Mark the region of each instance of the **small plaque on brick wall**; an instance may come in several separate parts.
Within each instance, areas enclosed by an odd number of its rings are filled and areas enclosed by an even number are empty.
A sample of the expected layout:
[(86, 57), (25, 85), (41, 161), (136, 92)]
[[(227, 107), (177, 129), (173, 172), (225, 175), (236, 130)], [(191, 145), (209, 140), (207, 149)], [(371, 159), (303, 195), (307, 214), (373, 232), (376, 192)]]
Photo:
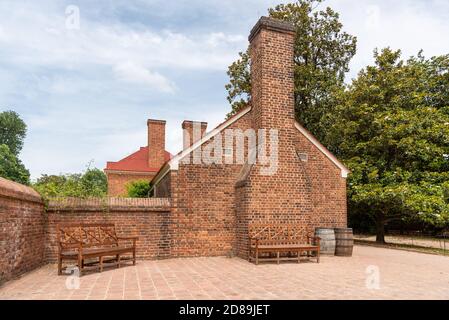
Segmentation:
[(300, 160), (304, 162), (307, 162), (308, 160), (308, 154), (304, 152), (301, 152), (297, 151), (297, 154)]

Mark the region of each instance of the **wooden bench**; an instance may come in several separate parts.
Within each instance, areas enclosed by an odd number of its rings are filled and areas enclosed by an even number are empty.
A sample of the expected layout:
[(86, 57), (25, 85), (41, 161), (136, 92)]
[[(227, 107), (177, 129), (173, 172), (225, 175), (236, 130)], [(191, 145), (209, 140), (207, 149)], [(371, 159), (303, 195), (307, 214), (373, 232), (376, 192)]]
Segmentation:
[(111, 223), (77, 224), (61, 224), (57, 226), (58, 236), (58, 274), (61, 275), (63, 271), (62, 265), (64, 260), (75, 261), (79, 270), (80, 276), (84, 270), (96, 269), (102, 271), (105, 266), (113, 266), (120, 267), (122, 263), (132, 262), (134, 266), (136, 262), (136, 242), (139, 237), (118, 237), (115, 229), (115, 225)]
[[(299, 225), (291, 224), (249, 224), (249, 262), (255, 261), (256, 265), (261, 261), (276, 261), (278, 264), (282, 261), (294, 261), (301, 262), (301, 257), (314, 258), (319, 264), (320, 258), (320, 237), (304, 236)], [(306, 237), (307, 241), (304, 241)]]

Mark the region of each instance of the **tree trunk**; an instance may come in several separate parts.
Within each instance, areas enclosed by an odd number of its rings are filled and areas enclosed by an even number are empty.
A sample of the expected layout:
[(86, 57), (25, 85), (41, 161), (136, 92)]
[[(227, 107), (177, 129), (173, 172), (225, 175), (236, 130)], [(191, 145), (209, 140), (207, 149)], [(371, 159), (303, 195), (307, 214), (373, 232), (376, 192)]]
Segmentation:
[(385, 217), (383, 213), (379, 213), (377, 217), (376, 228), (376, 242), (379, 243), (385, 243), (385, 224), (386, 222)]

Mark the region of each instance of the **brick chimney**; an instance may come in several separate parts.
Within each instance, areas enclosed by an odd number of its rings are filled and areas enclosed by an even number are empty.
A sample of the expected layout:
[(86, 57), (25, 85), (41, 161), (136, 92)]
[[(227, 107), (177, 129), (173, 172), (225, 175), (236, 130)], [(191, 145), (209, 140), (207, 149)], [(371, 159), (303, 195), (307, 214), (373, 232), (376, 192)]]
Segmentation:
[[(307, 177), (303, 164), (297, 156), (297, 145), (300, 140), (300, 134), (295, 127), (294, 106), (294, 53), (295, 27), (290, 23), (267, 17), (261, 17), (249, 34), (251, 67), (251, 113), (254, 130), (266, 129), (267, 143), (266, 147), (274, 166), (262, 163), (258, 160), (250, 169), (248, 176), (244, 184), (236, 184), (236, 204), (235, 209), (237, 221), (237, 254), (242, 257), (247, 257), (248, 241), (248, 226), (255, 223), (291, 223), (301, 225), (301, 233), (302, 241), (306, 240), (306, 234), (314, 231), (308, 225), (313, 207), (310, 190), (307, 186)], [(270, 171), (264, 170), (273, 166), (276, 170)], [(273, 140), (277, 142), (277, 147), (273, 148)], [(274, 139), (267, 133), (274, 132)]]
[(182, 124), (183, 134), (183, 149), (186, 149), (199, 140), (203, 137), (206, 131), (207, 127), (207, 122), (201, 122), (185, 120)]
[(148, 134), (149, 166), (153, 168), (160, 168), (165, 162), (165, 129), (166, 121), (162, 120), (148, 119), (147, 124), (148, 130)]
[(287, 22), (267, 17), (261, 17), (249, 34), (251, 66), (252, 102), (254, 117), (254, 124), (255, 128), (260, 128), (271, 129), (269, 128), (281, 129), (294, 126), (294, 47), (295, 29), (293, 25)]

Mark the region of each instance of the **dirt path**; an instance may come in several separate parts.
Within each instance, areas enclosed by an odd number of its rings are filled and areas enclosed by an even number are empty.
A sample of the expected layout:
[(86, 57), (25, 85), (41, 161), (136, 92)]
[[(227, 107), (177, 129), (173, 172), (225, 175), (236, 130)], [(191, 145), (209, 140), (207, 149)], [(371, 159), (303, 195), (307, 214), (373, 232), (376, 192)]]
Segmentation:
[[(398, 235), (399, 236), (386, 236), (384, 240), (388, 243), (399, 244), (403, 244), (417, 246), (427, 247), (432, 248), (436, 248), (449, 251), (449, 239), (428, 238), (422, 237), (402, 236)], [(376, 237), (373, 235), (354, 235), (354, 239), (360, 240), (371, 241), (375, 241)]]

